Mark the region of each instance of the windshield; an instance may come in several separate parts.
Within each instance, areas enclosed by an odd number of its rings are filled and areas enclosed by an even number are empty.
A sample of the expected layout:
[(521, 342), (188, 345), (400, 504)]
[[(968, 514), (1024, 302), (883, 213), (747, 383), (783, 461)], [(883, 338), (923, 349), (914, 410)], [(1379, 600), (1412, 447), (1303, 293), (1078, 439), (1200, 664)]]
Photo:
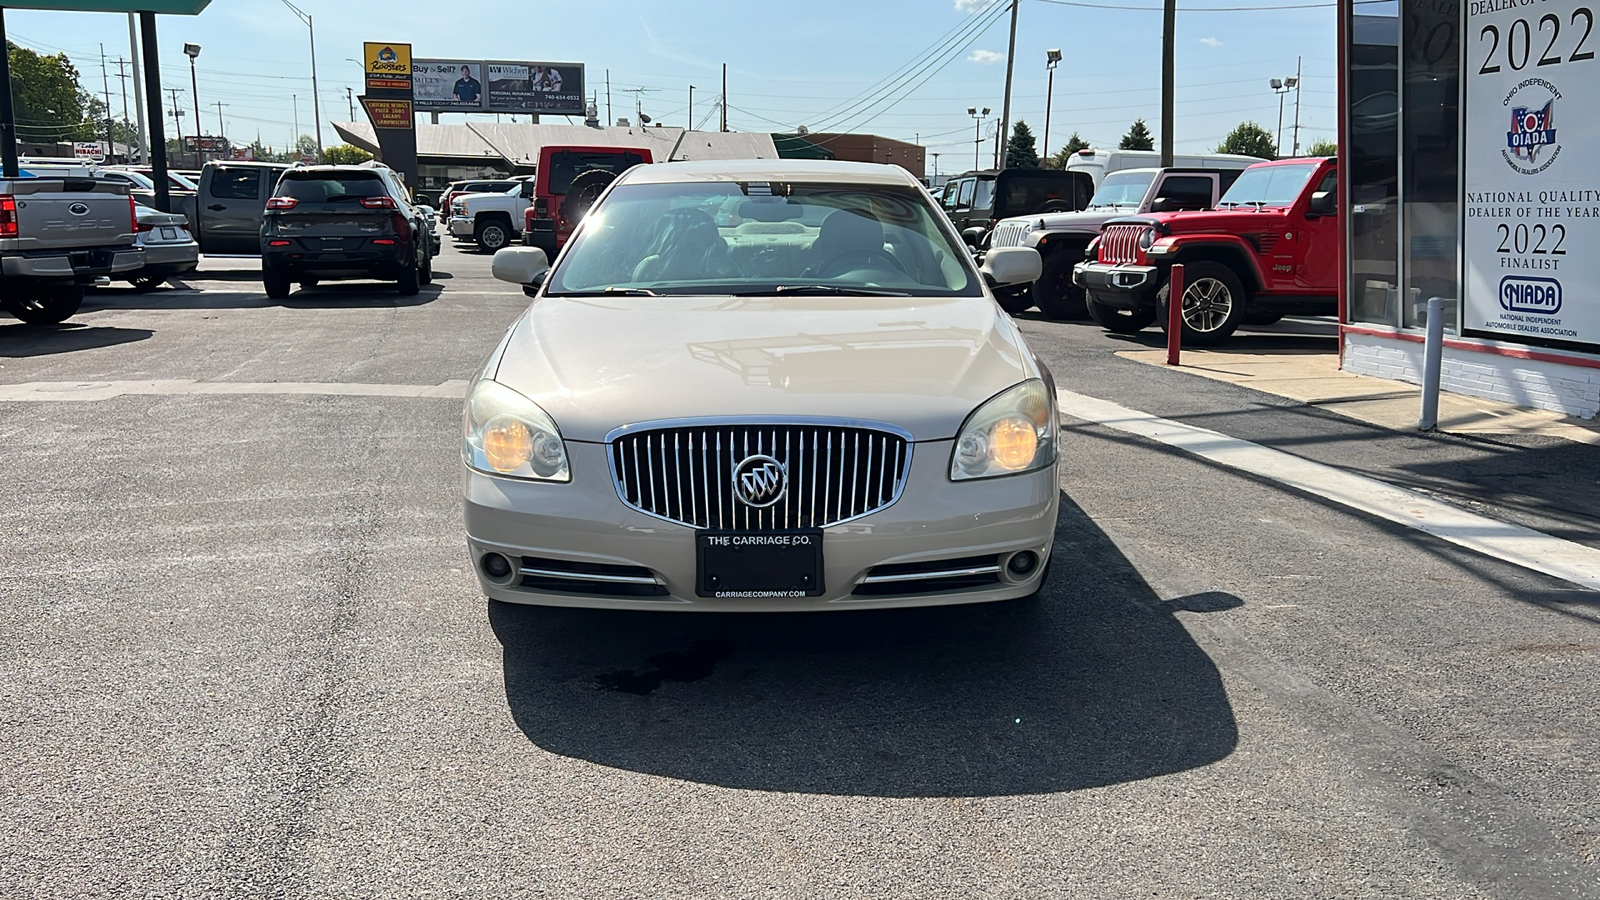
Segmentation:
[(1127, 171), (1107, 175), (1089, 203), (1089, 207), (1136, 207), (1140, 205), (1156, 175), (1155, 171)]
[(307, 203), (355, 203), (364, 198), (387, 196), (382, 180), (376, 174), (363, 172), (318, 173), (314, 172), (291, 172), (284, 175), (277, 188), (276, 197), (290, 197)]
[(195, 182), (183, 175), (169, 170), (167, 176), (170, 182), (181, 189), (198, 192), (198, 186)]
[(575, 177), (583, 172), (596, 169), (618, 174), (645, 161), (639, 152), (604, 152), (562, 151), (552, 154), (550, 159), (548, 192), (553, 195), (566, 195)]
[(1291, 206), (1300, 195), (1304, 186), (1318, 167), (1317, 163), (1302, 165), (1279, 165), (1251, 167), (1245, 170), (1228, 190), (1218, 204), (1219, 208), (1245, 205), (1262, 206)]
[(546, 296), (604, 293), (761, 295), (787, 293), (976, 296), (982, 293), (965, 251), (921, 192), (909, 186), (818, 183), (785, 184), (714, 182), (617, 186), (585, 219), (546, 284)]

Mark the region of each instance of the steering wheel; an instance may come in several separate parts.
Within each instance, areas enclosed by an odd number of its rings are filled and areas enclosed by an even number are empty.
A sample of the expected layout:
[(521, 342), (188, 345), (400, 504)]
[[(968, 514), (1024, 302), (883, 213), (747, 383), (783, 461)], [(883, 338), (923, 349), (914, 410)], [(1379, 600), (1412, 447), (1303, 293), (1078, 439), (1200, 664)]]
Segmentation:
[(909, 276), (907, 271), (899, 260), (885, 251), (869, 249), (851, 249), (835, 254), (811, 270), (817, 277), (833, 277), (855, 268), (860, 268), (864, 266), (843, 267), (834, 272), (834, 266), (842, 261), (858, 259), (866, 266), (875, 260), (886, 261), (892, 269)]

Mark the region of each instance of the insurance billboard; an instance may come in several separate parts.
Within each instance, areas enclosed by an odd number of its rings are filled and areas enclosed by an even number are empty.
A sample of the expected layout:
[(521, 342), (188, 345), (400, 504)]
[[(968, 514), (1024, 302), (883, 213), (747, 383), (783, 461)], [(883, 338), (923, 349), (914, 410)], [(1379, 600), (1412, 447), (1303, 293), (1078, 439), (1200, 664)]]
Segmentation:
[(584, 67), (580, 64), (570, 63), (490, 61), (484, 63), (484, 85), (488, 111), (510, 113), (542, 113), (584, 115), (585, 110)]

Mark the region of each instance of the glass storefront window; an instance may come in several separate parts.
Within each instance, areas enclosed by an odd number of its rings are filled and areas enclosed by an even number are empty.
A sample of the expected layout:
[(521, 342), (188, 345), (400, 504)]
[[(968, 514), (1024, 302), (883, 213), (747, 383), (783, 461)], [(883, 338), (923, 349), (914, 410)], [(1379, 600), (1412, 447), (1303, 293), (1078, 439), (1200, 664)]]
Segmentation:
[[(1403, 19), (1403, 72), (1402, 129), (1404, 221), (1402, 225), (1405, 253), (1403, 269), (1408, 292), (1402, 311), (1404, 327), (1426, 327), (1426, 301), (1431, 297), (1458, 298), (1458, 245), (1459, 99), (1459, 5), (1431, 0), (1409, 0)], [(1447, 328), (1456, 328), (1455, 304), (1448, 304)]]
[(1348, 307), (1350, 321), (1386, 325), (1399, 325), (1401, 300), (1398, 245), (1399, 207), (1399, 86), (1398, 50), (1400, 38), (1399, 4), (1352, 4), (1361, 14), (1349, 16), (1347, 32), (1347, 132), (1340, 153), (1348, 187), (1348, 258), (1350, 267)]

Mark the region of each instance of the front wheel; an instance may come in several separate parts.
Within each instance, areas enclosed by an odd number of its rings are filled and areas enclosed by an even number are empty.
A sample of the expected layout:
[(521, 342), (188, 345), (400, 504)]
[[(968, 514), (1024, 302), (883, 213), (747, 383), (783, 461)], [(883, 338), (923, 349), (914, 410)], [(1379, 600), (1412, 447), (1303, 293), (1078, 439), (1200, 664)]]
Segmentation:
[(21, 296), (9, 296), (0, 301), (0, 307), (23, 322), (30, 325), (52, 325), (61, 323), (76, 313), (80, 308), (84, 295), (84, 286), (73, 284), (32, 286), (23, 290)]
[(1087, 313), (1094, 322), (1111, 333), (1129, 335), (1138, 333), (1151, 324), (1157, 316), (1153, 311), (1130, 310), (1125, 311), (1097, 301), (1092, 294), (1086, 294), (1085, 299)]
[(505, 225), (497, 222), (491, 222), (480, 226), (477, 231), (475, 239), (480, 249), (491, 254), (507, 246), (510, 242), (509, 231)]
[[(1241, 325), (1246, 299), (1243, 285), (1233, 270), (1221, 263), (1203, 262), (1185, 263), (1185, 282), (1180, 311), (1182, 344), (1193, 346), (1211, 346), (1224, 342)], [(1164, 330), (1167, 326), (1171, 277), (1159, 290), (1157, 295), (1160, 323)]]
[(1026, 311), (1033, 306), (1033, 298), (1028, 288), (1012, 289), (995, 289), (994, 295), (997, 302), (1006, 313), (1014, 316)]
[(1033, 300), (1047, 317), (1056, 320), (1068, 321), (1081, 320), (1087, 315), (1085, 291), (1072, 282), (1073, 269), (1076, 263), (1082, 260), (1082, 256), (1064, 249), (1054, 251), (1044, 259), (1040, 277), (1032, 286)]

